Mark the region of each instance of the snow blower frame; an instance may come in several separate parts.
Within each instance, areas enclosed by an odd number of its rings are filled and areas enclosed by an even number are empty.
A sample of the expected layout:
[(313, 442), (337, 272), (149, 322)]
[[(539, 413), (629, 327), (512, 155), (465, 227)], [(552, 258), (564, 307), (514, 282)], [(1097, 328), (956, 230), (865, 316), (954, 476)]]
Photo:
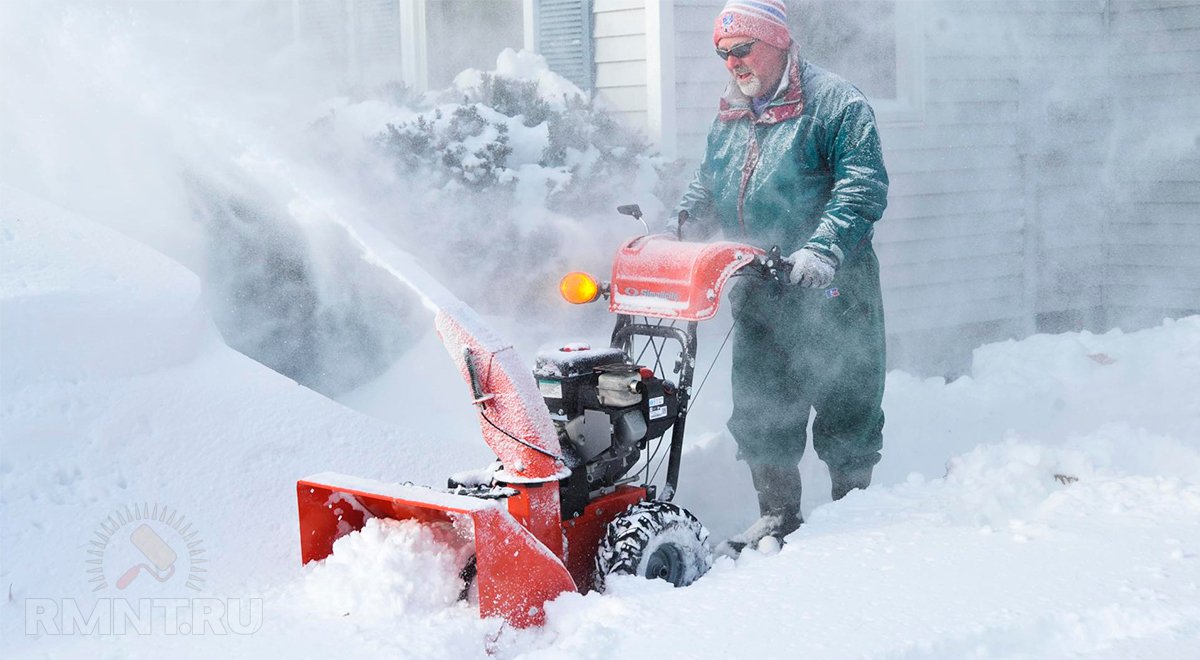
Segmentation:
[[(560, 290), (567, 301), (583, 304), (605, 297), (617, 319), (609, 349), (594, 349), (577, 343), (539, 354), (532, 378), (512, 347), (495, 336), (468, 306), (443, 307), (435, 318), (438, 333), (471, 391), (484, 440), (496, 454), (499, 464), (482, 479), (452, 479), (445, 491), (409, 484), (392, 484), (331, 473), (313, 475), (297, 482), (301, 559), (305, 563), (329, 557), (335, 541), (375, 517), (451, 524), (472, 530), (476, 555), (463, 574), (477, 585), (480, 616), (499, 616), (518, 628), (543, 624), (545, 602), (564, 592), (601, 588), (607, 574), (633, 574), (666, 579), (678, 586), (696, 580), (708, 567), (707, 532), (694, 516), (670, 502), (676, 490), (697, 349), (697, 323), (714, 317), (728, 278), (740, 273), (785, 280), (790, 266), (778, 253), (735, 242), (691, 243), (669, 235), (644, 235), (624, 243), (615, 257), (611, 282), (602, 283), (582, 272), (563, 277)], [(671, 431), (664, 488), (659, 493), (649, 466), (667, 430)], [(661, 378), (663, 350), (667, 341), (678, 342), (677, 384)], [(654, 350), (655, 369), (639, 366), (646, 350)], [(628, 472), (645, 457), (645, 478)], [(638, 357), (631, 356), (637, 337), (648, 340)], [(640, 209), (631, 205), (617, 209), (640, 220)]]

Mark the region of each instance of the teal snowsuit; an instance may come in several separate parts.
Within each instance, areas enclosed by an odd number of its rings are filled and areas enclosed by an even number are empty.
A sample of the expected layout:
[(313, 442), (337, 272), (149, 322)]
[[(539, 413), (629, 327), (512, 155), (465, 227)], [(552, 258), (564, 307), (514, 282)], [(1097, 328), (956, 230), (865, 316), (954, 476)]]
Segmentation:
[(778, 245), (785, 256), (804, 246), (828, 255), (839, 264), (830, 288), (812, 289), (743, 277), (730, 296), (734, 316), (733, 369), (733, 412), (727, 426), (739, 445), (739, 457), (752, 464), (796, 465), (804, 451), (810, 407), (815, 408), (813, 443), (819, 457), (833, 469), (852, 470), (871, 467), (879, 461), (884, 418), (881, 406), (885, 373), (885, 339), (878, 261), (871, 245), (874, 224), (885, 210), (888, 181), (872, 110), (861, 92), (841, 78), (804, 61), (793, 48), (789, 61), (787, 83), (755, 118), (747, 98), (731, 83), (709, 133), (706, 155), (677, 210), (688, 210), (693, 231), (705, 235), (722, 229), (726, 238), (767, 248)]

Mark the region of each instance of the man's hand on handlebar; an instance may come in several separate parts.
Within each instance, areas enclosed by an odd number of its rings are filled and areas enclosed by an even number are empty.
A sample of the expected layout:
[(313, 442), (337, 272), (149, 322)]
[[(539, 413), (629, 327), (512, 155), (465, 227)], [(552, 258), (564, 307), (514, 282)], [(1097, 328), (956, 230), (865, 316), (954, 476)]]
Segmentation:
[(791, 254), (788, 260), (793, 264), (790, 274), (790, 283), (809, 288), (825, 288), (833, 281), (837, 265), (832, 259), (816, 251), (807, 248), (803, 248)]
[(837, 265), (831, 258), (814, 250), (803, 248), (786, 257), (781, 256), (780, 248), (776, 246), (771, 248), (766, 254), (757, 257), (751, 271), (766, 279), (808, 288), (825, 288), (833, 281)]

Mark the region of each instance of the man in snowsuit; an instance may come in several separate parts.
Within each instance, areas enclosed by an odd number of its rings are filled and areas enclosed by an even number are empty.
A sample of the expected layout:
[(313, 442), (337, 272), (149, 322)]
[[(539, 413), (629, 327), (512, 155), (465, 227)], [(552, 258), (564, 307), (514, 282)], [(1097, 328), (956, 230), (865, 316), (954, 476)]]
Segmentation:
[(678, 209), (689, 213), (684, 233), (707, 235), (721, 229), (726, 237), (766, 248), (778, 245), (794, 264), (790, 285), (744, 278), (730, 295), (735, 324), (733, 347), (733, 413), (727, 425), (751, 471), (762, 517), (746, 531), (727, 541), (725, 551), (735, 553), (769, 535), (781, 539), (801, 524), (799, 461), (805, 447), (810, 408), (814, 408), (813, 446), (830, 471), (833, 499), (868, 485), (882, 445), (885, 338), (877, 259), (871, 244), (873, 226), (885, 209), (888, 183), (872, 109), (861, 92), (845, 80), (802, 59), (791, 38), (782, 0), (729, 0), (715, 22), (714, 43), (732, 77), (708, 137), (706, 154)]

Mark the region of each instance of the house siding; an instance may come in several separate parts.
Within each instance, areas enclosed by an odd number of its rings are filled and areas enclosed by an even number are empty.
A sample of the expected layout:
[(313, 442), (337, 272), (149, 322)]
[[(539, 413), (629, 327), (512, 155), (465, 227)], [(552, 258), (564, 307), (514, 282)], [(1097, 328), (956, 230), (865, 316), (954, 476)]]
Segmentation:
[[(496, 66), (497, 54), (505, 48), (521, 49), (523, 43), (522, 24), (522, 0), (489, 0), (482, 2), (475, 0), (425, 0), (426, 59), (428, 68), (428, 84), (430, 89), (441, 89), (450, 85), (457, 74), (468, 68), (491, 70)], [(445, 44), (455, 44), (451, 49)]]
[[(677, 145), (672, 155), (691, 161), (699, 160), (703, 152), (708, 127), (715, 113), (718, 99), (728, 76), (709, 50), (698, 51), (697, 46), (710, 43), (713, 18), (723, 5), (722, 1), (676, 0), (671, 12), (663, 13), (671, 23), (660, 27), (673, 37), (673, 70), (675, 79), (673, 112), (674, 120), (662, 129), (672, 132), (660, 142)], [(647, 0), (595, 0), (593, 5), (596, 78), (594, 93), (626, 126), (647, 131), (652, 102), (647, 79), (649, 51), (657, 36), (647, 34)]]
[[(1111, 205), (1100, 175), (1107, 159), (1107, 141), (1111, 123), (1111, 87), (1107, 78), (1106, 27), (1102, 3), (1096, 2), (1024, 3), (1016, 19), (1022, 35), (1019, 148), (1024, 166), (1027, 225), (1032, 233), (1025, 258), (1033, 261), (1035, 294), (1034, 319), (1038, 330), (1100, 329), (1104, 322), (1103, 270), (1105, 265), (1105, 223)], [(1046, 67), (1047, 58), (1053, 58), (1055, 67)]]
[(1109, 265), (1105, 280), (1111, 324), (1130, 329), (1156, 323), (1164, 316), (1200, 312), (1200, 1), (1113, 0), (1109, 11), (1112, 49), (1111, 70), (1115, 89), (1113, 111), (1117, 126), (1111, 146), (1114, 157), (1107, 177), (1116, 184), (1113, 209), (1107, 228)]
[[(880, 125), (892, 180), (891, 205), (877, 234), (895, 365), (953, 371), (967, 363), (969, 343), (1047, 331), (1105, 327), (1109, 288), (1104, 274), (1111, 260), (1109, 220), (1113, 210), (1112, 182), (1104, 175), (1112, 156), (1113, 97), (1104, 2), (1059, 1), (1000, 3), (927, 2), (925, 29), (926, 102), (923, 122), (914, 126)], [(970, 328), (969, 342), (952, 340), (962, 328)], [(947, 288), (966, 287), (973, 294), (965, 297)], [(958, 228), (946, 216), (956, 205)]]
[(730, 77), (711, 49), (714, 21), (725, 2), (708, 0), (676, 0), (674, 16), (676, 83), (675, 87), (677, 124), (675, 131), (678, 157), (694, 162), (702, 157), (706, 146), (708, 130), (716, 114), (719, 99)]
[(606, 105), (613, 115), (629, 126), (646, 132), (648, 103), (647, 84), (647, 67), (646, 0), (593, 0), (593, 40), (595, 52), (595, 77), (594, 90), (596, 98)]
[(889, 358), (893, 366), (935, 372), (953, 372), (967, 361), (970, 348), (979, 342), (1021, 333), (1032, 304), (1027, 286), (1025, 182), (1019, 130), (1020, 56), (1003, 42), (1009, 13), (999, 5), (952, 2), (926, 3), (917, 28), (924, 34), (924, 77), (922, 121), (895, 123), (880, 115), (880, 135), (891, 180), (888, 211), (877, 227), (875, 243), (880, 262), (889, 334)]

